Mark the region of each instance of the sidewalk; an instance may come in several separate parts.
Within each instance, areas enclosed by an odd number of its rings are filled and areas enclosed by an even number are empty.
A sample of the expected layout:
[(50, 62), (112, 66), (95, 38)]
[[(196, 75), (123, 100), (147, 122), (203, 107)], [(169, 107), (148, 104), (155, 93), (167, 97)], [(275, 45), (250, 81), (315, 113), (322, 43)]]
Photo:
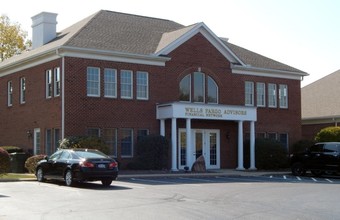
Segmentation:
[[(190, 176), (194, 177), (203, 176), (201, 177), (208, 176), (256, 176), (281, 175), (290, 174), (289, 170), (278, 171), (250, 170), (243, 170), (241, 171), (233, 169), (221, 169), (217, 170), (209, 170), (203, 173), (195, 172), (173, 171), (169, 171), (147, 170), (123, 170), (119, 171), (118, 179), (136, 178), (140, 178), (165, 177), (190, 177)], [(33, 174), (25, 174), (32, 177), (27, 178), (13, 179), (0, 179), (0, 182), (24, 181), (35, 181), (36, 179)]]

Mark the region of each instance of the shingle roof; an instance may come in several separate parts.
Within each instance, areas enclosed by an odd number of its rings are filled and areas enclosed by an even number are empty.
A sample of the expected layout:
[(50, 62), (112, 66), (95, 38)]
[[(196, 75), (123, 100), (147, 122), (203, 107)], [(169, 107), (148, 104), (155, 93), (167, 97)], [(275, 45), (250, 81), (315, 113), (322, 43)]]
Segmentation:
[(301, 89), (301, 94), (302, 102), (301, 100), (302, 110), (302, 119), (315, 118), (322, 118), (336, 116), (340, 116), (340, 70), (339, 70), (317, 81), (306, 86)]
[[(62, 46), (98, 50), (102, 50), (141, 55), (153, 55), (167, 46), (182, 35), (191, 30), (196, 25), (184, 26), (178, 23), (168, 20), (115, 12), (102, 10), (80, 21), (58, 33), (57, 38), (50, 42), (42, 46), (6, 60), (0, 64), (0, 68), (18, 62), (23, 61), (28, 58)], [(235, 55), (248, 65), (254, 67), (277, 70), (282, 70), (300, 73), (304, 72), (240, 47), (222, 40), (226, 46), (232, 50)]]

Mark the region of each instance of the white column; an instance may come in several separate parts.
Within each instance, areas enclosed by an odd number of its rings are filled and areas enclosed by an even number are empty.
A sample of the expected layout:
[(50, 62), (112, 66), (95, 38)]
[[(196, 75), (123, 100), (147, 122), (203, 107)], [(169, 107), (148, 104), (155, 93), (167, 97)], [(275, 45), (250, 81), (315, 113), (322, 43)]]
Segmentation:
[(256, 170), (255, 163), (255, 123), (256, 122), (252, 121), (250, 123), (250, 168), (248, 169), (252, 170)]
[(172, 149), (172, 166), (171, 170), (174, 171), (178, 171), (177, 166), (177, 134), (177, 127), (176, 118), (172, 118), (171, 133)]
[(192, 151), (191, 134), (191, 119), (187, 118), (189, 119), (186, 119), (186, 166), (190, 167), (189, 168), (189, 170), (191, 170), (192, 162)]
[(243, 163), (243, 121), (238, 121), (238, 167), (235, 169), (240, 170), (245, 170)]
[(160, 121), (160, 134), (161, 136), (165, 136), (165, 121), (166, 120), (162, 119)]

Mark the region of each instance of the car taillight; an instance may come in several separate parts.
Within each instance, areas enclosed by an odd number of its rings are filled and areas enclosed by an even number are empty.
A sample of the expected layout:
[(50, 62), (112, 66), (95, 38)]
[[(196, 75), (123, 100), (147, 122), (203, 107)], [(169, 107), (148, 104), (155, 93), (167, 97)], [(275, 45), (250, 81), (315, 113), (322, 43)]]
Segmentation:
[(87, 161), (82, 161), (84, 162), (80, 162), (80, 166), (83, 167), (92, 168), (96, 166), (94, 164)]
[(109, 165), (110, 170), (111, 169), (114, 168), (118, 166), (117, 162), (111, 162)]

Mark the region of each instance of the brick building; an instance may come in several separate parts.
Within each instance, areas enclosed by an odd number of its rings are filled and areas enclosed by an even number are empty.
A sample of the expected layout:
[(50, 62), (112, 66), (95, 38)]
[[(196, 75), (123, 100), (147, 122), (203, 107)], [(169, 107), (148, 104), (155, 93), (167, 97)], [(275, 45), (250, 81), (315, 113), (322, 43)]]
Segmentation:
[(231, 168), (244, 169), (243, 160), (243, 144), (246, 139), (250, 140), (251, 163), (250, 168), (255, 169), (254, 141), (256, 137), (265, 137), (279, 140), (286, 147), (299, 140), (301, 135), (301, 107), (300, 84), (301, 78), (307, 74), (299, 70), (232, 44), (226, 39), (218, 37), (203, 23), (184, 26), (172, 21), (114, 12), (102, 10), (60, 32), (56, 32), (56, 14), (43, 12), (33, 17), (33, 46), (31, 50), (0, 63), (0, 145), (17, 145), (36, 154), (43, 153), (49, 154), (57, 148), (59, 140), (70, 136), (94, 135), (103, 138), (110, 147), (112, 156), (116, 157), (124, 166), (134, 160), (135, 146), (139, 136), (150, 134), (160, 134), (166, 136), (171, 142), (169, 168), (176, 170), (192, 165), (196, 158), (203, 154), (208, 169)]

